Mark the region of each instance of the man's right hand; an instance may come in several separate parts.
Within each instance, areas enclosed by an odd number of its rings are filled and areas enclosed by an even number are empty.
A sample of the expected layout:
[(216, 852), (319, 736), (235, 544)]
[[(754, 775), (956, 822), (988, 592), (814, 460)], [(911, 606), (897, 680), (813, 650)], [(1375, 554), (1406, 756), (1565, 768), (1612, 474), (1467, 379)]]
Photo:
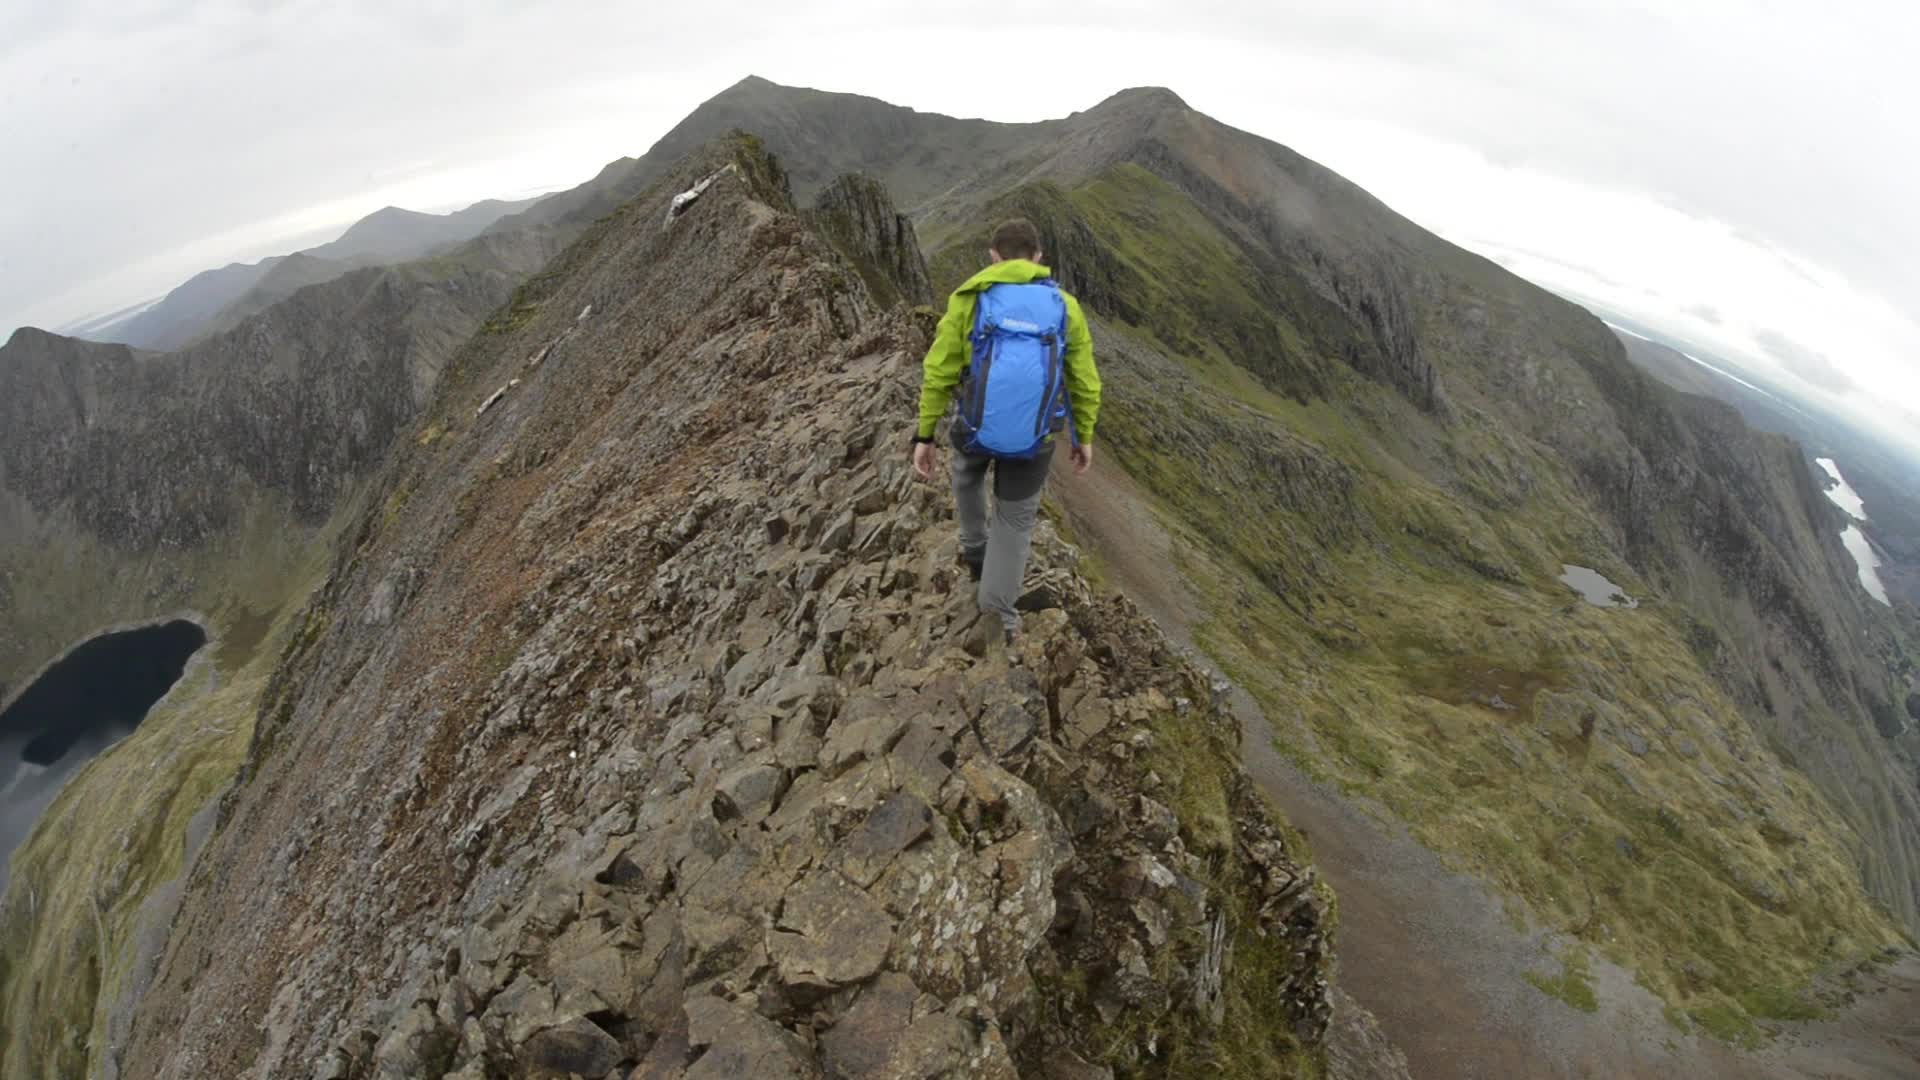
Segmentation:
[(912, 466), (915, 474), (921, 481), (932, 482), (935, 462), (935, 450), (932, 442), (918, 442), (913, 445)]
[(1093, 460), (1093, 449), (1091, 444), (1079, 444), (1074, 446), (1070, 452), (1075, 474), (1083, 474), (1091, 467)]

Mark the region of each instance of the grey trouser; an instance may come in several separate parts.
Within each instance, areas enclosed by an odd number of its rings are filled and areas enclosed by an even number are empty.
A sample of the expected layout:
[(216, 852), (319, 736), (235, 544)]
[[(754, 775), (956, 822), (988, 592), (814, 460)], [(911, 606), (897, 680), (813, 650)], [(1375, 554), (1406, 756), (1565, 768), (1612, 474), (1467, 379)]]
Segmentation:
[[(960, 533), (960, 548), (963, 559), (983, 564), (976, 598), (982, 612), (997, 615), (1008, 630), (1017, 630), (1018, 620), (1015, 603), (1019, 597), (1042, 492), (1050, 466), (1052, 447), (1048, 444), (1032, 460), (1000, 459), (954, 452), (951, 467)], [(990, 465), (994, 475), (994, 513), (989, 527), (984, 481)]]

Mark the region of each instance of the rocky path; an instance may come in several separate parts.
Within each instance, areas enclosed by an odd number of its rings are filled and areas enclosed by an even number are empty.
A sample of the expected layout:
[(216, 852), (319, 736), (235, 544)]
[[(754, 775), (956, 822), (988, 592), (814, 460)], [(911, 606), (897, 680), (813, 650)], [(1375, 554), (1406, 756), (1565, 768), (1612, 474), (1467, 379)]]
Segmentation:
[[(1664, 1021), (1659, 1000), (1633, 983), (1631, 974), (1596, 957), (1592, 974), (1601, 1009), (1585, 1014), (1539, 992), (1522, 978), (1527, 970), (1550, 971), (1556, 940), (1541, 930), (1517, 930), (1504, 916), (1499, 898), (1477, 879), (1450, 869), (1386, 812), (1306, 777), (1275, 751), (1267, 720), (1252, 696), (1235, 686), (1229, 700), (1244, 725), (1243, 762), (1263, 793), (1309, 839), (1315, 864), (1337, 892), (1340, 913), (1334, 1022), (1328, 1046), (1334, 1075), (1354, 1080), (1412, 1075), (1425, 1080), (1526, 1077), (1600, 1078), (1689, 1076), (1701, 1080), (1808, 1077), (1848, 1080), (1920, 1076), (1920, 960), (1911, 959), (1870, 977), (1850, 1010), (1833, 1020), (1791, 1025), (1761, 1054), (1742, 1054), (1712, 1040), (1680, 1034)], [(1176, 640), (1199, 655), (1190, 633), (1203, 611), (1169, 571), (1177, 565), (1171, 540), (1130, 480), (1111, 469), (1076, 478), (1062, 470), (1053, 487), (1075, 536), (1098, 558), (1112, 585), (1126, 591)]]
[[(525, 302), (525, 324), (476, 339), (433, 415), (448, 431), (404, 443), (280, 662), (241, 778), (188, 876), (172, 931), (116, 1055), (125, 1080), (304, 1076), (325, 1080), (533, 1078), (1111, 1078), (1116, 1068), (1180, 1077), (1312, 1068), (1326, 1023), (1324, 901), (1236, 761), (1237, 726), (1151, 621), (1122, 596), (1094, 596), (1057, 540), (1037, 537), (1027, 620), (1015, 650), (987, 635), (954, 552), (947, 492), (912, 480), (894, 418), (909, 416), (924, 337), (899, 309), (880, 311), (786, 201), (771, 163), (744, 142), (721, 146), (571, 248)], [(705, 194), (663, 229), (668, 198), (705, 176)]]

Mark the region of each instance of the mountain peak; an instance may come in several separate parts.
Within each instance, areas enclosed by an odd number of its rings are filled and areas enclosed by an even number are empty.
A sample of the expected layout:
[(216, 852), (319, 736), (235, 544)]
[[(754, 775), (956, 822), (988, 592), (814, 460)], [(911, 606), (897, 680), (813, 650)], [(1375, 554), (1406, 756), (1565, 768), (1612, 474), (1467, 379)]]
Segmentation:
[(46, 330), (30, 325), (23, 325), (15, 329), (1, 348), (10, 349), (17, 348), (24, 348), (34, 344), (38, 344), (41, 340), (55, 336)]
[(409, 220), (434, 216), (392, 205), (388, 205), (365, 216), (354, 223), (348, 231), (379, 225), (395, 221)]
[(1187, 111), (1191, 109), (1181, 97), (1169, 88), (1158, 86), (1142, 86), (1123, 89), (1103, 100), (1095, 109), (1108, 109), (1123, 108), (1160, 111)]
[(790, 93), (803, 88), (788, 86), (757, 75), (748, 75), (715, 95), (712, 101), (725, 101), (737, 99), (752, 100), (764, 99), (769, 94)]

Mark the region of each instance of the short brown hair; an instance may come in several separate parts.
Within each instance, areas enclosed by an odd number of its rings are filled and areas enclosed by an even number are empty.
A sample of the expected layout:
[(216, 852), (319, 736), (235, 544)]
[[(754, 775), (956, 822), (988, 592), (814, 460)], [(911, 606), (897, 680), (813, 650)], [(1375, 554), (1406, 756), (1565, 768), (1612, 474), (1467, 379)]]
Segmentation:
[(1022, 217), (1005, 221), (995, 229), (990, 240), (990, 247), (1001, 259), (1034, 259), (1041, 251), (1039, 231), (1031, 222)]

